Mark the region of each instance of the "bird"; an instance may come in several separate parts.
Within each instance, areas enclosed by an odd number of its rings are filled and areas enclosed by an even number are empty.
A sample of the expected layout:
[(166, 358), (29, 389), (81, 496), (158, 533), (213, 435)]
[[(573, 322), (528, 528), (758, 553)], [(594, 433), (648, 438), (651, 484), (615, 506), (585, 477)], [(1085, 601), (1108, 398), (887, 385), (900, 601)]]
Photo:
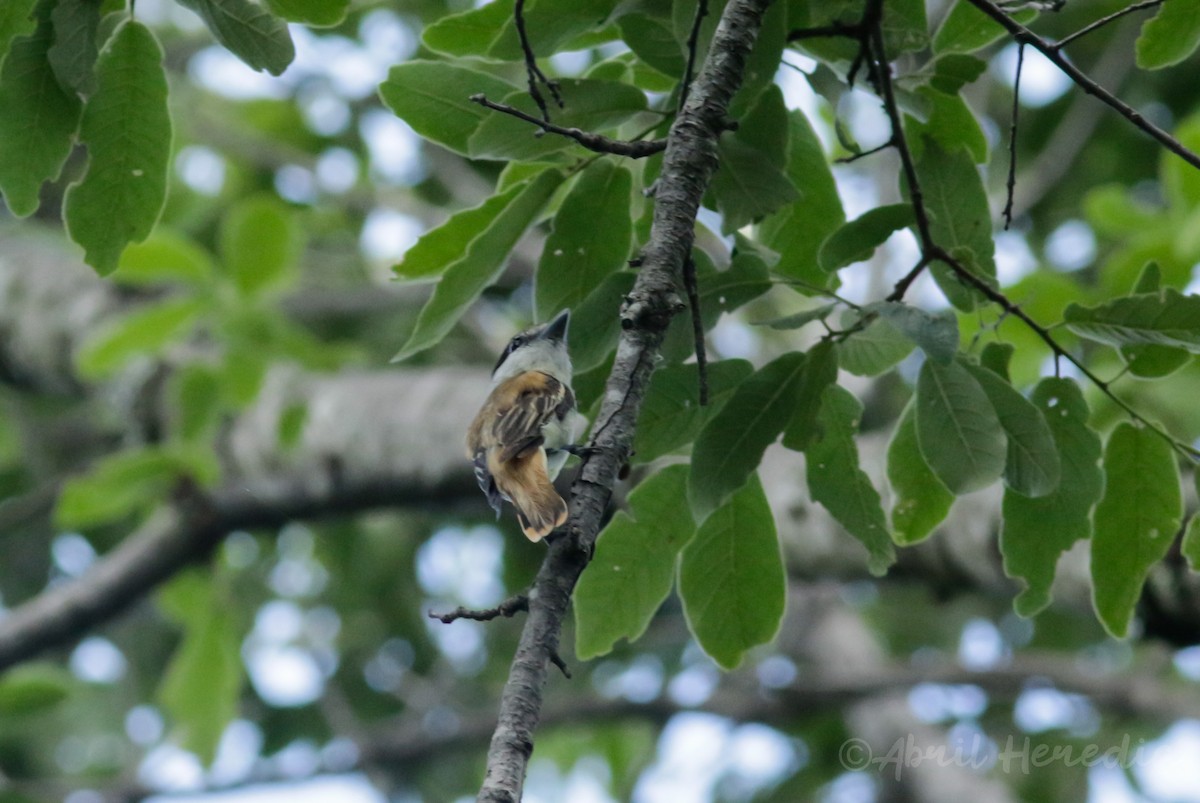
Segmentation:
[(466, 440), (467, 457), (473, 462), (476, 480), (499, 519), (502, 499), (514, 505), (520, 527), (530, 541), (538, 542), (568, 520), (568, 507), (552, 483), (570, 454), (587, 454), (587, 449), (574, 443), (587, 420), (576, 410), (576, 399), (571, 387), (572, 367), (567, 344), (567, 332), (570, 319), (570, 309), (563, 311), (548, 322), (519, 333), (510, 340), (493, 370), (491, 390), (468, 430)]

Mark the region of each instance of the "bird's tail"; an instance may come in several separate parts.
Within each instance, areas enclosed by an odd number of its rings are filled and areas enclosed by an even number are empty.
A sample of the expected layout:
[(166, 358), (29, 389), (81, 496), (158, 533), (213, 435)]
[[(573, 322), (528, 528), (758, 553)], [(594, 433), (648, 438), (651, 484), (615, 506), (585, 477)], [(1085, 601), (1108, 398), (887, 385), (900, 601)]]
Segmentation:
[(527, 454), (504, 462), (490, 460), (490, 467), (498, 488), (514, 505), (522, 530), (531, 541), (538, 541), (566, 522), (568, 517), (568, 506), (555, 489), (548, 476), (545, 450), (541, 448), (529, 450)]

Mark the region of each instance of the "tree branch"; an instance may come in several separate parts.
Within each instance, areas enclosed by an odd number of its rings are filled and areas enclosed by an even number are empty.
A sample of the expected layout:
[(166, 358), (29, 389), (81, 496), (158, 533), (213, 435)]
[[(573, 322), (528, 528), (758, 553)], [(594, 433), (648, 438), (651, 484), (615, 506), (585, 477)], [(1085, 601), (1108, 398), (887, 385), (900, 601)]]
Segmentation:
[(534, 584), (529, 613), (502, 697), (498, 722), (489, 748), (487, 775), (478, 797), (479, 801), (519, 802), (541, 707), (550, 656), (556, 653), (562, 625), (574, 585), (587, 563), (618, 473), (631, 448), (637, 414), (661, 343), (672, 316), (685, 307), (676, 290), (694, 238), (695, 219), (704, 191), (717, 166), (716, 139), (724, 128), (729, 105), (742, 80), (746, 59), (754, 43), (769, 0), (731, 0), (723, 13), (704, 64), (692, 86), (688, 100), (671, 127), (656, 194), (654, 217), (649, 240), (642, 253), (642, 268), (622, 310), (622, 333), (591, 443), (599, 452), (585, 459), (572, 489), (568, 535), (555, 539)]
[(544, 132), (552, 133), (572, 139), (584, 147), (597, 153), (623, 156), (636, 159), (643, 158), (662, 152), (666, 146), (666, 140), (627, 141), (617, 140), (576, 128), (566, 128), (537, 118), (509, 105), (491, 101), (483, 93), (470, 96), (469, 100), (487, 108), (515, 117), (537, 126)]

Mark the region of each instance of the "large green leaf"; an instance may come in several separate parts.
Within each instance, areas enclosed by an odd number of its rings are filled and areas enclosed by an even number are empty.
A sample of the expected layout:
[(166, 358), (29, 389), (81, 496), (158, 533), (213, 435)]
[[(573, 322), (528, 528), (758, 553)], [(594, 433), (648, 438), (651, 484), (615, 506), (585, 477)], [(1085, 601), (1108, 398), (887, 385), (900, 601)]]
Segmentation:
[[(1184, 349), (1152, 343), (1120, 347), (1121, 355), (1133, 375), (1145, 378), (1157, 378), (1169, 375), (1179, 369), (1191, 359), (1191, 355)], [(1160, 291), (1161, 281), (1161, 272), (1156, 262), (1150, 262), (1143, 269), (1132, 291), (1133, 294), (1156, 293)]]
[(487, 53), (499, 32), (513, 16), (514, 0), (495, 0), (490, 3), (440, 18), (422, 30), (422, 42), (429, 50), (451, 56), (479, 56)]
[(602, 365), (615, 349), (621, 330), (621, 320), (619, 313), (624, 299), (632, 288), (637, 276), (632, 271), (622, 270), (606, 277), (583, 301), (572, 308), (570, 327), (569, 348), (573, 366), (576, 373), (582, 373)]
[(393, 66), (386, 81), (380, 85), (379, 91), (383, 102), (421, 136), (438, 143), (461, 155), (469, 155), (469, 137), (485, 119), (494, 113), (468, 100), (473, 94), (483, 94), (492, 99), (504, 98), (517, 89), (514, 85), (488, 74), (454, 64), (419, 60), (413, 60)]
[(83, 378), (99, 379), (110, 375), (135, 356), (158, 354), (170, 344), (181, 338), (189, 329), (190, 324), (204, 308), (204, 301), (191, 297), (166, 299), (148, 304), (99, 329), (91, 335), (76, 356), (76, 365)]
[(215, 266), (209, 254), (192, 240), (166, 227), (159, 227), (144, 242), (129, 245), (123, 252), (117, 269), (110, 277), (113, 282), (131, 285), (153, 285), (161, 283), (180, 282), (192, 285), (202, 285), (215, 273)]
[(1194, 353), (1200, 353), (1200, 296), (1184, 295), (1171, 288), (1166, 288), (1160, 292), (1140, 294), (1118, 298), (1093, 307), (1072, 304), (1064, 310), (1063, 318), (1069, 329), (1084, 337), (1114, 346), (1153, 344), (1182, 348)]
[(725, 405), (705, 426), (696, 440), (692, 455), (688, 494), (695, 520), (702, 522), (721, 505), (729, 494), (742, 486), (757, 467), (766, 449), (779, 435), (790, 419), (803, 382), (805, 354), (795, 352), (781, 356), (762, 368), (738, 387)]
[(1031, 401), (1042, 413), (1052, 433), (1062, 467), (1060, 483), (1049, 495), (1034, 499), (1010, 487), (1004, 494), (1000, 547), (1007, 576), (1024, 579), (1026, 587), (1014, 600), (1014, 608), (1020, 616), (1032, 616), (1049, 605), (1051, 587), (1058, 558), (1077, 541), (1090, 537), (1092, 529), (1090, 512), (1103, 491), (1104, 479), (1100, 468), (1101, 440), (1088, 426), (1089, 409), (1078, 386), (1069, 379), (1045, 378), (1035, 387)]
[(1144, 23), (1135, 47), (1137, 64), (1141, 69), (1159, 69), (1177, 64), (1188, 58), (1200, 45), (1200, 5), (1190, 0), (1168, 0), (1160, 6), (1156, 15)]
[(295, 267), (304, 244), (304, 233), (294, 213), (274, 196), (264, 194), (242, 199), (225, 213), (219, 233), (219, 244), (223, 265), (233, 278), (238, 288), (246, 295), (253, 295), (272, 285), (279, 285)]
[(582, 661), (608, 653), (620, 638), (635, 641), (643, 633), (659, 607), (669, 594), (674, 580), (677, 556), (696, 530), (689, 515), (679, 510), (679, 500), (686, 492), (687, 468), (681, 464), (666, 468), (640, 484), (629, 496), (630, 515), (620, 510), (599, 534), (593, 559), (577, 584), (573, 597), (576, 626), (576, 654)]
[(926, 359), (919, 374), (916, 397), (916, 418), (918, 441), (922, 455), (935, 474), (950, 491), (959, 495), (985, 487), (1000, 477), (1006, 465), (1006, 442), (1004, 432), (991, 403), (976, 379), (958, 362), (943, 364)]
[(794, 397), (791, 416), (784, 430), (782, 442), (785, 447), (803, 452), (819, 434), (818, 417), (826, 389), (837, 381), (837, 348), (831, 340), (821, 340), (809, 350), (799, 386)]
[(213, 578), (190, 571), (174, 579), (160, 594), (160, 606), (185, 628), (184, 638), (170, 661), (158, 692), (162, 704), (180, 735), (182, 746), (197, 755), (205, 765), (212, 764), (223, 729), (237, 716), (239, 698), (244, 680), (240, 649), (242, 635), (237, 628), (229, 601), (223, 599), (214, 586)]
[(1061, 476), (1060, 456), (1053, 435), (1041, 410), (1003, 378), (992, 371), (964, 362), (963, 364), (979, 383), (992, 405), (1008, 440), (1004, 479), (1009, 487), (1027, 496), (1035, 498), (1045, 496), (1057, 489)]
[[(570, 46), (577, 37), (602, 27), (618, 4), (618, 0), (534, 0), (527, 4), (524, 16), (529, 44), (536, 54), (549, 56), (564, 46)], [(504, 23), (487, 52), (491, 58), (513, 61), (524, 57), (515, 26), (511, 1), (501, 4), (510, 10)], [(600, 36), (599, 41), (609, 40), (609, 36)], [(479, 55), (475, 52), (464, 55)]]
[(818, 418), (818, 434), (805, 449), (808, 488), (813, 499), (823, 505), (840, 524), (866, 547), (870, 555), (868, 566), (873, 575), (883, 575), (896, 558), (879, 495), (866, 474), (861, 470), (855, 438), (862, 413), (862, 404), (848, 391), (835, 384), (825, 388)]
[(197, 13), (219, 43), (255, 70), (265, 70), (274, 75), (280, 75), (291, 63), (295, 56), (295, 50), (285, 21), (273, 15), (251, 0), (176, 0)]
[(885, 319), (877, 318), (862, 330), (853, 333), (839, 343), (838, 354), (840, 368), (859, 376), (876, 376), (891, 368), (910, 354), (914, 348), (914, 343)]
[(464, 246), (489, 227), (513, 197), (512, 187), (503, 188), (476, 207), (458, 211), (440, 225), (424, 233), (414, 245), (405, 252), (400, 263), (392, 267), (399, 281), (426, 281), (435, 280), (462, 255)]
[(845, 222), (845, 216), (823, 146), (802, 111), (794, 110), (789, 113), (789, 137), (787, 174), (801, 194), (800, 198), (763, 220), (759, 227), (759, 234), (764, 244), (779, 254), (779, 261), (773, 268), (777, 274), (821, 287), (827, 284), (829, 277), (818, 267), (818, 253), (822, 242)]
[(722, 360), (708, 365), (708, 384), (709, 396), (707, 406), (700, 406), (697, 367), (693, 364), (668, 366), (655, 371), (640, 409), (635, 437), (633, 462), (648, 463), (686, 446), (695, 438), (701, 427), (719, 411), (733, 393), (754, 371), (746, 360)]
[(537, 217), (563, 179), (563, 175), (558, 170), (548, 170), (531, 180), (508, 190), (503, 210), (466, 247), (465, 254), (447, 269), (419, 315), (415, 329), (394, 360), (399, 361), (428, 348), (440, 341), (482, 291), (498, 277), (504, 266), (506, 258), (521, 237)]
[[(78, 127), (82, 106), (77, 97), (61, 88), (46, 57), (53, 40), (53, 30), (48, 19), (42, 18), (33, 34), (12, 39), (11, 49), (0, 71), (0, 155), (0, 189), (10, 210), (19, 217), (28, 216), (38, 209), (40, 187), (44, 181), (56, 178), (71, 151), (74, 135)], [(20, 3), (4, 3), (0, 15), (19, 12)], [(43, 17), (48, 16), (49, 6), (43, 4), (38, 8)], [(19, 31), (25, 28), (10, 19), (11, 30)]]
[[(735, 238), (735, 250), (728, 268), (722, 271), (717, 270), (703, 251), (696, 249), (693, 254), (695, 264), (702, 323), (706, 331), (713, 327), (723, 313), (730, 312), (769, 291), (772, 286), (767, 265), (761, 254), (738, 234)], [(674, 317), (661, 349), (662, 356), (669, 361), (681, 361), (691, 356), (694, 349), (694, 332), (689, 309), (688, 314), (681, 314)]]
[[(0, 5), (0, 66), (2, 66), (13, 40), (17, 37), (25, 35), (35, 30), (34, 8), (38, 4), (38, 0), (8, 0)], [(46, 8), (50, 3), (46, 0), (42, 5)]]
[(0, 717), (11, 717), (43, 712), (55, 707), (69, 696), (74, 680), (63, 667), (47, 662), (22, 665), (6, 671), (0, 678)]
[[(955, 4), (934, 35), (933, 48), (936, 53), (969, 53), (983, 48), (1006, 34), (1004, 28), (966, 0), (956, 0)], [(1023, 9), (1010, 14), (1014, 20), (1023, 24), (1030, 22), (1037, 17), (1038, 13), (1035, 9)]]
[[(552, 120), (559, 126), (593, 132), (600, 132), (613, 128), (646, 109), (646, 95), (637, 88), (624, 83), (586, 79), (562, 79), (557, 82), (564, 102), (563, 108), (553, 107)], [(535, 125), (507, 114), (488, 110), (487, 116), (468, 138), (468, 153), (473, 158), (501, 160), (531, 160), (541, 158), (571, 146), (575, 140), (556, 134), (544, 133)], [(540, 112), (526, 89), (521, 89), (488, 99), (502, 102), (539, 118)]]
[(881, 245), (896, 231), (914, 225), (915, 220), (911, 205), (905, 203), (875, 207), (854, 220), (847, 222), (835, 231), (821, 244), (819, 252), (819, 265), (822, 271), (828, 273), (855, 262), (869, 259), (877, 248)]
[(326, 27), (338, 25), (346, 16), (350, 0), (267, 0), (268, 5), (274, 13), (289, 21), (300, 22), (313, 27)]
[(629, 170), (608, 160), (599, 160), (584, 170), (555, 215), (551, 234), (547, 237), (535, 280), (535, 310), (539, 320), (547, 320), (562, 309), (577, 307), (607, 276), (622, 268), (630, 254), (632, 227), (630, 212), (632, 178)]
[(1183, 513), (1178, 463), (1170, 444), (1149, 428), (1123, 421), (1109, 436), (1103, 459), (1105, 478), (1104, 494), (1095, 510), (1091, 557), (1094, 608), (1107, 631), (1117, 638), (1126, 636), (1145, 580), (1151, 568), (1165, 557), (1179, 530)]
[(958, 321), (953, 312), (930, 313), (900, 302), (881, 301), (868, 305), (863, 310), (878, 314), (924, 351), (927, 357), (941, 363), (948, 363), (957, 352), (959, 341)]
[(901, 545), (915, 544), (927, 538), (938, 524), (945, 520), (955, 497), (929, 467), (919, 448), (916, 426), (916, 400), (912, 399), (901, 414), (887, 452), (887, 475), (894, 497), (891, 515), (892, 532), (895, 541)]
[(884, 5), (881, 24), (887, 54), (893, 58), (902, 53), (922, 50), (929, 45), (928, 27), (924, 0), (893, 0)]
[[(953, 152), (962, 147), (966, 148), (974, 162), (982, 164), (988, 162), (988, 142), (978, 119), (959, 94), (948, 94), (923, 86), (916, 95), (928, 106), (927, 119), (923, 122), (908, 116), (905, 121), (907, 135), (916, 146), (921, 142), (923, 137), (928, 136), (938, 143), (945, 152)], [(978, 60), (968, 56), (950, 56), (949, 58), (963, 58), (978, 62)]]
[(679, 571), (679, 591), (689, 628), (699, 644), (718, 664), (727, 669), (735, 669), (750, 648), (770, 641), (778, 630), (785, 609), (786, 579), (771, 510), (756, 474), (751, 474), (743, 487), (701, 525), (682, 553)]
[(85, 248), (87, 261), (103, 276), (115, 270), (126, 244), (145, 240), (157, 221), (165, 201), (171, 141), (171, 124), (167, 104), (167, 88), (162, 49), (148, 28), (133, 20), (123, 23), (102, 52), (97, 63), (97, 89), (88, 102), (81, 124), (81, 137), (88, 147), (89, 160), (86, 176), (68, 189), (64, 202), (66, 226), (71, 239)]
[(623, 40), (642, 62), (666, 75), (675, 76), (682, 75), (686, 64), (683, 51), (669, 23), (659, 18), (645, 14), (635, 13), (622, 16), (617, 23)]
[(47, 53), (48, 60), (60, 85), (83, 95), (90, 95), (95, 87), (95, 65), (98, 55), (97, 34), (101, 19), (100, 4), (89, 0), (58, 0), (51, 17), (55, 33), (55, 43)]

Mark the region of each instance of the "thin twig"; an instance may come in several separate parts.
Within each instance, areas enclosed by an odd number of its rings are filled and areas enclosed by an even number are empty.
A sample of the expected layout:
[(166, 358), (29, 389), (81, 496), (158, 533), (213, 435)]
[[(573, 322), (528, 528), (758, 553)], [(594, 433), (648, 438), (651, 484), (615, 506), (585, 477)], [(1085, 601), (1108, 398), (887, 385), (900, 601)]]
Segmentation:
[(617, 155), (636, 159), (643, 158), (662, 152), (666, 146), (666, 139), (638, 141), (615, 140), (595, 133), (583, 131), (577, 128), (565, 128), (535, 117), (507, 104), (491, 101), (483, 93), (469, 96), (469, 100), (487, 108), (512, 116), (537, 126), (544, 131), (572, 139), (584, 147), (597, 153)]
[(708, 0), (698, 0), (696, 11), (687, 43), (687, 59), (677, 109), (682, 110), (687, 98), (694, 72), (695, 62), (700, 30), (703, 20), (708, 14)]
[(558, 106), (563, 108), (563, 101), (556, 82), (547, 78), (537, 65), (536, 58), (528, 38), (523, 14), (525, 0), (516, 0), (514, 8), (514, 21), (520, 43), (523, 51), (527, 75), (529, 93), (541, 112), (544, 121), (548, 123), (550, 119), (548, 108), (544, 98), (538, 88), (539, 81), (547, 87)]
[(885, 300), (895, 302), (901, 301), (912, 283), (917, 279), (933, 259), (923, 254), (921, 258), (913, 268), (903, 277), (896, 283), (892, 292)]
[(861, 159), (883, 151), (894, 146), (894, 139), (890, 138), (887, 141), (877, 146), (864, 151), (860, 151), (846, 157), (840, 157), (834, 161), (838, 164), (849, 164)]
[(1148, 120), (1140, 113), (1093, 80), (1076, 67), (1059, 52), (1054, 45), (1015, 20), (989, 0), (966, 0), (1002, 25), (1016, 40), (1030, 45), (1042, 53), (1074, 82), (1087, 93), (1093, 95), (1111, 107), (1141, 130), (1193, 166), (1200, 169), (1200, 156), (1186, 147), (1178, 140)]
[(1011, 111), (1009, 152), (1010, 160), (1006, 184), (1007, 191), (1006, 202), (1003, 213), (1004, 221), (1004, 229), (1008, 230), (1012, 221), (1012, 214), (1016, 181), (1017, 143), (1020, 83), (1022, 74), (1025, 44), (1021, 42), (1018, 46), (1018, 53), (1013, 92), (1012, 113)]
[(445, 624), (449, 624), (457, 620), (462, 619), (477, 621), (489, 621), (502, 616), (506, 618), (510, 618), (521, 612), (527, 612), (529, 608), (529, 596), (523, 592), (508, 598), (495, 607), (487, 609), (469, 609), (461, 606), (446, 614), (438, 614), (431, 610), (427, 614), (429, 618), (436, 619)]
[(566, 679), (572, 679), (572, 675), (567, 664), (556, 650), (552, 650), (550, 653), (549, 659), (552, 664), (559, 669)]
[(1157, 7), (1162, 4), (1165, 0), (1144, 0), (1101, 18), (1050, 46), (1057, 52), (1077, 39), (1102, 27), (1130, 13), (1140, 10)]
[(837, 22), (827, 25), (801, 29), (794, 29), (787, 34), (787, 42), (798, 41), (816, 38), (849, 38), (861, 41), (862, 33), (862, 24), (849, 24)]
[(708, 382), (706, 348), (704, 336), (704, 330), (698, 290), (698, 285), (694, 260), (689, 256), (683, 267), (683, 279), (691, 310), (695, 354), (697, 363), (699, 387), (699, 406), (706, 406), (708, 402)]

